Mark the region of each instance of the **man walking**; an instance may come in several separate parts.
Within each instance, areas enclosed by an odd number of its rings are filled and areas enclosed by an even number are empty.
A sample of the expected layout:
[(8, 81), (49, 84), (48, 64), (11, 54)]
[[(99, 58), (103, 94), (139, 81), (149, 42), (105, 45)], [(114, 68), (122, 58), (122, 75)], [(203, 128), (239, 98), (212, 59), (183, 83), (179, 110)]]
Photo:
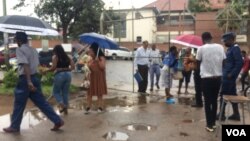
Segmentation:
[[(240, 72), (243, 65), (243, 61), (240, 48), (239, 47), (235, 42), (236, 35), (234, 33), (230, 32), (225, 34), (222, 37), (222, 39), (226, 47), (228, 48), (226, 54), (226, 60), (223, 69), (222, 87), (221, 90), (221, 107), (222, 105), (222, 101), (223, 95), (232, 95), (236, 96), (237, 95), (236, 86), (236, 80)], [(233, 110), (233, 114), (227, 119), (231, 120), (235, 120), (239, 121), (240, 120), (240, 116), (237, 103), (232, 103)], [(222, 115), (222, 120), (225, 120), (225, 107), (222, 107), (222, 111), (220, 111)], [(219, 115), (217, 115), (217, 119), (219, 119)]]
[(140, 74), (142, 77), (143, 81), (142, 81), (137, 85), (139, 85), (139, 89), (138, 92), (141, 93), (146, 93), (148, 82), (148, 70), (149, 60), (149, 56), (150, 50), (148, 48), (148, 41), (143, 41), (143, 46), (138, 48), (135, 56), (135, 63), (137, 70)]
[(60, 127), (64, 125), (64, 123), (62, 120), (55, 112), (43, 96), (41, 90), (41, 85), (39, 80), (37, 77), (37, 68), (39, 64), (38, 55), (37, 51), (28, 45), (28, 41), (26, 33), (22, 32), (17, 32), (15, 38), (19, 48), (17, 48), (16, 53), (17, 60), (18, 66), (18, 71), (19, 79), (16, 86), (14, 94), (15, 94), (15, 97), (13, 113), (11, 119), (11, 123), (10, 127), (2, 129), (6, 132), (9, 133), (19, 132), (23, 114), (28, 98), (30, 98), (35, 105), (54, 123), (54, 127), (50, 130), (54, 131), (58, 130)]
[(155, 86), (156, 84), (157, 89), (160, 89), (159, 85), (160, 71), (160, 65), (162, 62), (160, 52), (156, 47), (156, 44), (152, 44), (151, 50), (150, 53), (150, 76), (151, 86), (150, 91), (153, 91), (154, 81), (154, 75), (156, 75), (156, 81)]
[[(204, 44), (200, 49), (199, 47), (196, 58), (198, 62), (199, 65), (200, 63), (200, 73), (202, 81), (202, 91), (204, 95), (205, 101), (205, 106), (206, 126), (206, 130), (210, 132), (213, 132), (215, 127), (216, 118), (217, 106), (217, 101), (219, 90), (220, 89), (222, 72), (223, 60), (225, 59), (225, 55), (224, 50), (222, 46), (218, 44), (212, 43), (212, 37), (210, 33), (205, 31), (202, 35), (202, 39)], [(213, 56), (212, 60), (211, 56)]]

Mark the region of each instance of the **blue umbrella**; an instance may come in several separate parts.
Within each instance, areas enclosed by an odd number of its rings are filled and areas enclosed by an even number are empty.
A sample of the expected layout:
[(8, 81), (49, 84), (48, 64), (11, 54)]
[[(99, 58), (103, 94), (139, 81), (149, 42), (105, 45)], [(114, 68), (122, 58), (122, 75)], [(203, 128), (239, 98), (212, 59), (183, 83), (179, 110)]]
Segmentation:
[(102, 48), (109, 49), (118, 49), (119, 47), (119, 45), (114, 41), (110, 39), (103, 35), (95, 33), (91, 32), (93, 33), (85, 33), (79, 36), (80, 37), (80, 41), (88, 44), (91, 44), (95, 42), (99, 44), (98, 45)]

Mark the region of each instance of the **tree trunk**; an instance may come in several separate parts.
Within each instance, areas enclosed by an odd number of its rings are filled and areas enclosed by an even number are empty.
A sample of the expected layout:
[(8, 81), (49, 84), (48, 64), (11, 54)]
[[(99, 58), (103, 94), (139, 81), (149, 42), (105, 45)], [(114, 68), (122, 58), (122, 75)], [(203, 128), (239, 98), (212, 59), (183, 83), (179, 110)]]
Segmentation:
[(63, 26), (63, 43), (68, 43), (67, 33), (68, 29), (68, 26)]
[[(250, 20), (248, 20), (247, 23), (247, 45), (250, 52)], [(250, 3), (249, 1), (248, 8), (248, 19), (250, 16)]]

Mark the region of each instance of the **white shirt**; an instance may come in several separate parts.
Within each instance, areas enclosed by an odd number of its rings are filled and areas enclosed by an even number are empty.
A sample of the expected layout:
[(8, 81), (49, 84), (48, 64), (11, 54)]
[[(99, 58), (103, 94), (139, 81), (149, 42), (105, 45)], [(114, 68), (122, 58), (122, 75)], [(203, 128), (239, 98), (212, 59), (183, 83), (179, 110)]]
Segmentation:
[(149, 65), (149, 58), (150, 50), (148, 49), (145, 50), (143, 47), (139, 47), (136, 52), (135, 59), (135, 64), (138, 65)]
[(155, 64), (159, 64), (157, 65), (161, 64), (162, 60), (161, 59), (161, 55), (159, 50), (158, 49), (152, 50), (151, 48), (150, 52), (149, 57), (150, 55), (150, 63), (151, 65)]
[(225, 53), (222, 45), (217, 44), (213, 43), (211, 44), (206, 44), (200, 47), (198, 50), (196, 58), (197, 60), (201, 61), (200, 70), (201, 79), (202, 78), (207, 78), (217, 76), (222, 76), (222, 74), (223, 60), (226, 59)]

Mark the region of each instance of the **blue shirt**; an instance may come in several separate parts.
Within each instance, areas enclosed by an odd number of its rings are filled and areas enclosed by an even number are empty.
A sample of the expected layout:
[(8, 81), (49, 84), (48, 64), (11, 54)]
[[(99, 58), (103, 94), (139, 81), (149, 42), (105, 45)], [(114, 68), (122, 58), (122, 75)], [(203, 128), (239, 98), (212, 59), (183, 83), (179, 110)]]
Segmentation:
[(228, 76), (228, 74), (230, 74), (234, 80), (235, 79), (238, 77), (238, 76), (240, 72), (243, 65), (243, 61), (241, 53), (241, 51), (238, 45), (237, 46), (236, 44), (228, 48), (227, 52), (226, 53), (226, 58), (225, 63), (223, 69), (223, 76), (224, 78)]
[(178, 65), (178, 61), (177, 63), (178, 59), (176, 59), (176, 56), (172, 53), (171, 52), (165, 56), (163, 62), (163, 64), (169, 67), (170, 68), (174, 68), (174, 70), (177, 70)]

